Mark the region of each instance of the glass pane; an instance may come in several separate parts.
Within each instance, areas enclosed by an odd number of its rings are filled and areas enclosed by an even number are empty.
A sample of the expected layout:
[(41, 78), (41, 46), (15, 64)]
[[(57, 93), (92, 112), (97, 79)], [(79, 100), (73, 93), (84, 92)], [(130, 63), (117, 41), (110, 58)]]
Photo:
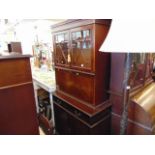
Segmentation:
[(68, 33), (60, 33), (62, 34), (55, 35), (55, 45), (56, 43), (55, 47), (56, 45), (55, 49), (56, 47), (56, 51), (55, 55), (56, 53), (55, 59), (57, 60), (55, 60), (57, 64), (68, 64), (68, 54), (69, 44), (68, 37), (69, 39)]
[(132, 57), (132, 64), (131, 68), (130, 83), (131, 87), (133, 87), (138, 86), (138, 85), (143, 83), (144, 81), (145, 65), (146, 58), (146, 54), (144, 53), (138, 53), (140, 54), (136, 53), (138, 54), (133, 54)]
[(145, 74), (146, 79), (151, 78), (152, 78), (152, 74), (151, 76), (153, 69), (153, 63), (154, 63), (153, 59), (153, 55), (154, 54), (150, 53), (148, 54), (147, 55), (147, 61), (146, 72), (146, 76)]
[(91, 66), (91, 61), (92, 45), (92, 37), (91, 30), (83, 30), (79, 31), (73, 32), (71, 34), (72, 44), (71, 42), (72, 47), (71, 54), (71, 65), (76, 67), (89, 68), (90, 70)]

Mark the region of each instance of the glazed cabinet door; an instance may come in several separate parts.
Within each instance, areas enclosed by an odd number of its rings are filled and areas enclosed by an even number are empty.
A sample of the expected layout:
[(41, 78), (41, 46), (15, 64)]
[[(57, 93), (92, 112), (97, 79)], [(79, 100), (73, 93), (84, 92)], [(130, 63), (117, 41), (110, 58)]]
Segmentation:
[(154, 54), (151, 53), (147, 54), (146, 66), (146, 70), (145, 79), (146, 81), (152, 79), (153, 65), (154, 61), (153, 63), (153, 55)]
[(59, 33), (55, 33), (53, 37), (54, 47), (54, 57), (55, 65), (62, 66), (66, 66), (66, 67), (68, 66), (70, 61), (69, 58), (70, 60), (69, 55), (69, 32), (67, 31), (66, 31)]
[(145, 75), (145, 68), (146, 58), (146, 54), (144, 53), (135, 53), (133, 54), (132, 55), (132, 64), (131, 69), (130, 80), (130, 84), (132, 89), (135, 89), (139, 87), (143, 86), (145, 78), (144, 79)]
[(82, 70), (86, 70), (91, 71), (93, 67), (93, 59), (92, 55), (93, 51), (93, 37), (92, 39), (93, 33), (93, 27), (91, 26), (85, 26), (80, 28), (72, 29), (70, 33), (71, 45), (71, 49), (70, 53), (71, 57), (71, 63), (70, 63), (72, 68)]

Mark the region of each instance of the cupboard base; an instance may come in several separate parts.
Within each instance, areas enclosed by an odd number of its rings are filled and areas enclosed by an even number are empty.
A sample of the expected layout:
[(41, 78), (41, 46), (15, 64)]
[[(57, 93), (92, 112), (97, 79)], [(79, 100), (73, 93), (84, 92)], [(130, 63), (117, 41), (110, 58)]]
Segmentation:
[(103, 110), (90, 115), (89, 115), (78, 109), (72, 106), (63, 100), (58, 97), (54, 96), (53, 97), (54, 103), (55, 118), (56, 132), (57, 130), (58, 134), (67, 135), (99, 135), (110, 134), (110, 119), (111, 121), (110, 112), (110, 106), (107, 108)]

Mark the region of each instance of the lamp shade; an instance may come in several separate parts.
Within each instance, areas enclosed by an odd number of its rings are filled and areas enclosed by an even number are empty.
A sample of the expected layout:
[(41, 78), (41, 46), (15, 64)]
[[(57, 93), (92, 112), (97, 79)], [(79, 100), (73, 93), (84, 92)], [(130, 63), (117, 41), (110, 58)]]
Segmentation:
[(108, 34), (105, 40), (101, 46), (100, 49), (100, 51), (105, 52), (123, 52), (140, 53), (149, 52), (154, 53), (155, 51), (155, 19), (149, 19), (145, 20), (139, 19), (141, 20), (131, 19), (127, 19), (129, 20), (123, 19), (116, 19), (112, 20), (111, 26)]

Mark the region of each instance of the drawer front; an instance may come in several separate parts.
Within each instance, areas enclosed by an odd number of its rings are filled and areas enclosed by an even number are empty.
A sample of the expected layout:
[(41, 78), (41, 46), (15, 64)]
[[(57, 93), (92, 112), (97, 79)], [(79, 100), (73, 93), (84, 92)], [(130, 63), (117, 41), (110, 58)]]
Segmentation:
[(28, 82), (32, 81), (32, 78), (30, 65), (29, 58), (23, 58), (21, 59), (15, 59), (1, 60), (0, 63), (0, 76), (1, 74), (0, 83), (0, 87), (1, 87), (17, 84)]
[(58, 92), (59, 90), (64, 92), (78, 99), (88, 103), (93, 104), (94, 92), (93, 93), (94, 87), (94, 78), (91, 76), (76, 72), (66, 71), (60, 69), (56, 69), (56, 82)]

